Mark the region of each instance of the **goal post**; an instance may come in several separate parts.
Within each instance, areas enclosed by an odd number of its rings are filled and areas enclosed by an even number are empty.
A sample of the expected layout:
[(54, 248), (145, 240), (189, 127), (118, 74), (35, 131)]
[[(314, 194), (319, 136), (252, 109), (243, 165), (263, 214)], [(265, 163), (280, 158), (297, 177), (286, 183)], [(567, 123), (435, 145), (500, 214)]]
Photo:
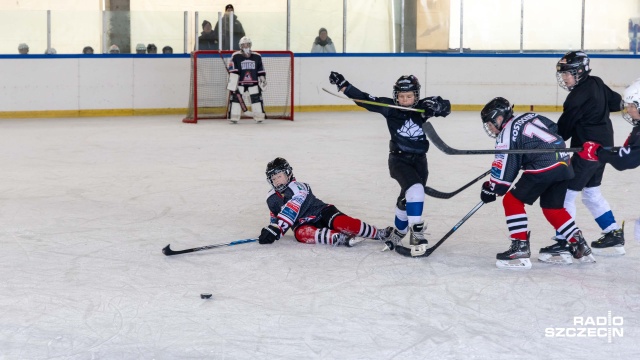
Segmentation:
[[(228, 75), (227, 67), (234, 51), (207, 51), (195, 51), (191, 55), (190, 85), (189, 102), (187, 115), (182, 121), (186, 123), (196, 123), (200, 120), (213, 119), (226, 119), (230, 93), (227, 89)], [(262, 93), (264, 108), (267, 119), (274, 119), (293, 120), (294, 114), (293, 84), (294, 70), (294, 54), (289, 51), (257, 51), (261, 56), (266, 73), (267, 87)], [(247, 91), (244, 95), (245, 104), (249, 105), (251, 101)]]

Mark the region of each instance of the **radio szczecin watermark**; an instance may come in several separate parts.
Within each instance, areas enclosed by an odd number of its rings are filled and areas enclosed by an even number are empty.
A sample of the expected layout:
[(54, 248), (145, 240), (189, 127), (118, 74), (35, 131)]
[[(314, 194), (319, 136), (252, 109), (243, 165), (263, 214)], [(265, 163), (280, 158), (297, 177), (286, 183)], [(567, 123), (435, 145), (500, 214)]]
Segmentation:
[(607, 316), (593, 317), (580, 317), (582, 316), (573, 317), (573, 327), (553, 327), (545, 328), (545, 337), (568, 338), (607, 338), (607, 342), (611, 343), (613, 337), (624, 337), (624, 319), (620, 316), (612, 316), (609, 310)]

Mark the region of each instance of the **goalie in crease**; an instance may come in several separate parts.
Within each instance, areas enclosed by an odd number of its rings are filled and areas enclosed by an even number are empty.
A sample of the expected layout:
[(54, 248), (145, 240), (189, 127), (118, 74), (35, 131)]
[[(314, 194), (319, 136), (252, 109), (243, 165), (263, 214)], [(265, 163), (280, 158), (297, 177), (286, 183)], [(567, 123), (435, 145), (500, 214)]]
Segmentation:
[(266, 88), (267, 84), (266, 79), (266, 72), (263, 65), (262, 58), (260, 54), (251, 50), (252, 42), (247, 36), (240, 38), (239, 45), (241, 50), (234, 53), (228, 65), (229, 77), (227, 88), (230, 91), (229, 96), (229, 111), (228, 118), (231, 123), (237, 123), (240, 119), (243, 112), (247, 112), (247, 107), (244, 101), (243, 95), (248, 91), (251, 102), (251, 112), (256, 123), (261, 123), (266, 118), (263, 101), (262, 93)]

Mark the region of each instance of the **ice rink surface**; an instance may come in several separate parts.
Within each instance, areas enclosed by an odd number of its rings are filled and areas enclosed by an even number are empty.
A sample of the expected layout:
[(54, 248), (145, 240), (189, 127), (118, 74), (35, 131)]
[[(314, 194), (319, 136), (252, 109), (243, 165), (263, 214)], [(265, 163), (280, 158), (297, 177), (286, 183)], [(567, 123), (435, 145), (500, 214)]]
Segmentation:
[[(3, 173), (0, 177), (0, 359), (546, 359), (636, 359), (640, 357), (639, 243), (634, 240), (634, 221), (640, 214), (639, 169), (619, 172), (608, 166), (602, 190), (619, 222), (626, 220), (627, 255), (619, 257), (596, 256), (597, 263), (556, 266), (536, 262), (539, 247), (551, 245), (552, 228), (546, 223), (537, 203), (527, 208), (530, 222), (533, 268), (529, 271), (497, 270), (494, 255), (507, 249), (510, 244), (500, 201), (484, 206), (428, 258), (412, 259), (381, 250), (381, 243), (369, 240), (351, 248), (299, 244), (288, 234), (273, 245), (245, 244), (168, 257), (160, 252), (168, 243), (176, 250), (256, 237), (269, 220), (265, 197), (269, 188), (264, 173), (267, 162), (280, 155), (290, 161), (298, 180), (309, 183), (318, 197), (346, 213), (378, 226), (391, 226), (399, 187), (387, 174), (388, 131), (382, 116), (365, 112), (296, 114), (296, 122), (269, 120), (259, 126), (249, 119), (233, 126), (224, 121), (203, 121), (196, 125), (183, 124), (177, 116), (115, 118), (1, 120), (0, 132)], [(490, 168), (493, 156), (447, 156), (432, 146), (428, 154), (430, 173), (428, 185), (440, 191), (451, 192)], [(431, 245), (436, 242), (479, 201), (480, 182), (450, 200), (426, 198), (425, 215)], [(492, 149), (494, 141), (484, 134), (477, 112), (461, 112), (431, 120), (439, 134), (450, 146), (461, 149)], [(598, 227), (579, 200), (577, 221), (589, 242), (600, 236)], [(631, 128), (618, 114), (612, 114), (617, 144), (622, 144)], [(205, 292), (214, 294), (208, 301), (199, 297)], [(576, 317), (588, 324), (575, 326)], [(545, 114), (556, 121), (560, 114)], [(581, 335), (580, 328), (592, 328)]]

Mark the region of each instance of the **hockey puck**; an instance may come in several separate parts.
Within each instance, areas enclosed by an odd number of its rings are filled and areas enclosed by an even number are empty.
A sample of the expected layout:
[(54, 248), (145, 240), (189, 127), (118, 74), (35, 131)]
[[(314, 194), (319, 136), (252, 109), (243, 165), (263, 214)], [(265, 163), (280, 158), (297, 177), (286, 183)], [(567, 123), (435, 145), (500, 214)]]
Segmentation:
[(208, 293), (203, 293), (201, 294), (200, 295), (201, 299), (208, 299), (212, 297), (212, 294)]

